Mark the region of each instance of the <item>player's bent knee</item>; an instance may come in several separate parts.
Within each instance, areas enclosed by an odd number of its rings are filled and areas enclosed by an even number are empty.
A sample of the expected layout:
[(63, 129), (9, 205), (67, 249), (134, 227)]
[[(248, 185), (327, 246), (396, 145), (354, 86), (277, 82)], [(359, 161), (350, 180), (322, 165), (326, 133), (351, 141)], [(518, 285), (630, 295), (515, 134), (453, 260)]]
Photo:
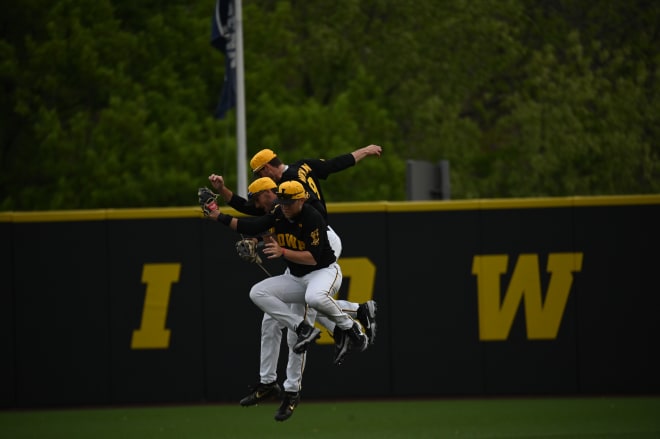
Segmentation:
[(309, 307), (316, 309), (318, 309), (318, 307), (322, 305), (322, 302), (317, 295), (306, 295), (305, 297), (305, 301)]
[(252, 302), (256, 304), (263, 298), (267, 295), (266, 292), (260, 289), (255, 286), (253, 286), (250, 291), (249, 293), (249, 297)]

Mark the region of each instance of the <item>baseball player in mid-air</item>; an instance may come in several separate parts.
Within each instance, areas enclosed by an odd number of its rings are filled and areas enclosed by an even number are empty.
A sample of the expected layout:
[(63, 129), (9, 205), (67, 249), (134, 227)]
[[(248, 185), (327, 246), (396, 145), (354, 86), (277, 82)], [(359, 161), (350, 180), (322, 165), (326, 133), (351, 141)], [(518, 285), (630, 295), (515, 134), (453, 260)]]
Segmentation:
[[(283, 326), (268, 314), (264, 314), (262, 325), (260, 373), (260, 381), (253, 389), (251, 393), (240, 401), (241, 405), (249, 406), (280, 393), (281, 389), (277, 383), (277, 370)], [(273, 210), (277, 201), (276, 191), (277, 187), (273, 180), (267, 177), (255, 179), (249, 186), (249, 199), (247, 203), (240, 197), (233, 195), (229, 203), (243, 213), (258, 213), (254, 208), (258, 209), (261, 215)], [(304, 355), (294, 354), (293, 347), (296, 342), (296, 334), (291, 332), (287, 331), (287, 341), (289, 348), (286, 379), (283, 384), (284, 390), (290, 393), (299, 393), (302, 387), (302, 376), (306, 359)], [(370, 329), (367, 333), (371, 345), (374, 341), (376, 325), (375, 319), (376, 303), (372, 300), (359, 304), (343, 300), (336, 300), (343, 310), (361, 323), (363, 327)], [(246, 238), (237, 242), (237, 250), (242, 259), (251, 262), (261, 262), (256, 253), (256, 238)], [(315, 319), (326, 328), (334, 337), (335, 324), (322, 314), (318, 314)], [(335, 364), (341, 363), (346, 352), (346, 343), (337, 345), (334, 360)], [(291, 304), (292, 310), (301, 316), (305, 313), (305, 305)], [(313, 310), (309, 309), (307, 314), (313, 322)], [(337, 250), (333, 249), (337, 258)]]
[[(253, 172), (256, 177), (269, 177), (277, 184), (287, 181), (299, 181), (310, 195), (307, 202), (319, 211), (327, 222), (328, 218), (327, 209), (320, 182), (321, 179), (326, 179), (332, 174), (350, 168), (366, 157), (371, 156), (380, 156), (382, 152), (382, 146), (372, 144), (358, 149), (352, 152), (329, 159), (303, 159), (287, 165), (282, 162), (274, 151), (270, 149), (263, 149), (253, 156), (250, 163)], [(209, 179), (212, 185), (229, 205), (240, 212), (252, 215), (263, 215), (264, 210), (253, 206), (246, 206), (246, 200), (238, 196), (225, 186), (223, 176), (215, 174), (210, 174)], [(341, 239), (328, 224), (327, 233), (336, 256), (338, 260), (342, 250)], [(376, 327), (365, 318), (365, 330), (372, 343), (374, 339)], [(370, 316), (375, 319), (376, 303), (369, 300), (366, 312)]]
[[(381, 156), (382, 148), (377, 145), (369, 145), (351, 152), (328, 160), (314, 159), (299, 160), (290, 165), (284, 165), (272, 150), (264, 149), (255, 154), (249, 163), (256, 177), (267, 175), (277, 182), (296, 180), (302, 183), (310, 194), (308, 202), (319, 211), (327, 221), (327, 210), (319, 179), (325, 179), (331, 174), (352, 167), (364, 158), (372, 155)], [(277, 381), (277, 363), (281, 337), (281, 326), (269, 314), (264, 314), (262, 325), (260, 381), (249, 395), (241, 400), (241, 405), (252, 405), (281, 393)], [(208, 177), (212, 185), (219, 193), (226, 203), (238, 211), (250, 215), (262, 215), (272, 208), (272, 196), (269, 192), (268, 180), (257, 179), (249, 189), (255, 204), (261, 200), (261, 206), (247, 205), (246, 200), (232, 192), (225, 184), (222, 175), (213, 174)], [(363, 326), (371, 344), (375, 341), (376, 329), (375, 315), (376, 311), (376, 302), (371, 300), (359, 305), (349, 302), (341, 303), (352, 316), (354, 310), (358, 319)], [(291, 353), (291, 348), (287, 365), (287, 379), (284, 383), (285, 392), (298, 392), (301, 386), (303, 357)], [(338, 260), (342, 250), (341, 239), (329, 225), (327, 232), (333, 249)], [(318, 316), (318, 321), (332, 332), (332, 323), (322, 316)], [(289, 346), (295, 343), (295, 334), (288, 333)], [(342, 358), (335, 355), (335, 363)], [(261, 180), (266, 186), (259, 186)]]
[[(326, 316), (336, 324), (335, 334), (342, 333), (341, 337), (335, 336), (337, 344), (344, 344), (338, 351), (365, 350), (368, 344), (368, 339), (361, 326), (345, 313), (333, 298), (341, 285), (342, 273), (328, 239), (326, 222), (318, 211), (305, 203), (309, 195), (298, 181), (287, 181), (278, 186), (278, 204), (271, 213), (255, 218), (236, 218), (219, 212), (214, 194), (205, 193), (200, 189), (199, 196), (203, 211), (209, 218), (214, 219), (241, 233), (256, 235), (268, 231), (272, 232), (272, 237), (266, 239), (263, 251), (267, 258), (284, 258), (288, 268), (284, 274), (267, 278), (254, 285), (250, 292), (250, 297), (257, 306), (280, 323), (286, 326), (288, 331), (297, 333), (297, 342), (293, 348), (296, 353), (303, 353), (314, 340), (319, 337), (320, 332), (307, 317), (303, 319), (291, 310), (290, 303), (305, 304)], [(299, 396), (297, 392), (293, 394), (286, 393), (281, 407), (275, 416), (275, 420), (286, 420), (298, 404)]]

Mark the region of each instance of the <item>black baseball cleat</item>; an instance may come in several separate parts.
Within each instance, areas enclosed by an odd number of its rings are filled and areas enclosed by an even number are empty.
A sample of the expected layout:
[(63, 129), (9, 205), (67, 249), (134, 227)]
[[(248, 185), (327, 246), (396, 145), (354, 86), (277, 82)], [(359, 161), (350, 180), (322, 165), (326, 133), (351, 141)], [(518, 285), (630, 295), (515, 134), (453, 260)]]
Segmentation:
[(369, 341), (366, 334), (362, 330), (360, 326), (356, 321), (350, 329), (345, 330), (345, 335), (350, 341), (350, 350), (365, 351), (369, 345)]
[(367, 336), (363, 333), (359, 324), (356, 321), (351, 328), (343, 330), (336, 326), (333, 335), (335, 342), (335, 353), (333, 361), (333, 364), (338, 366), (342, 364), (345, 357), (350, 351), (363, 351), (367, 348), (369, 344)]
[(346, 336), (345, 331), (341, 329), (336, 325), (333, 333), (333, 337), (335, 341), (335, 348), (334, 355), (333, 364), (337, 366), (341, 365), (345, 356), (349, 352), (350, 346), (350, 339)]
[(284, 421), (288, 419), (293, 413), (299, 402), (300, 398), (299, 393), (295, 392), (285, 392), (282, 402), (279, 408), (274, 417), (276, 421)]
[(272, 399), (276, 399), (280, 397), (282, 392), (281, 388), (276, 382), (268, 384), (259, 383), (251, 388), (251, 393), (245, 397), (240, 400), (240, 406), (250, 406), (255, 405), (263, 401)]
[(301, 354), (305, 352), (310, 344), (320, 337), (320, 330), (310, 325), (303, 321), (298, 326), (296, 329), (296, 332), (298, 336), (297, 343), (293, 346), (293, 351), (298, 354)]
[(359, 305), (357, 312), (357, 319), (362, 325), (364, 329), (368, 339), (370, 345), (374, 344), (376, 333), (376, 315), (377, 305), (375, 301), (371, 300)]

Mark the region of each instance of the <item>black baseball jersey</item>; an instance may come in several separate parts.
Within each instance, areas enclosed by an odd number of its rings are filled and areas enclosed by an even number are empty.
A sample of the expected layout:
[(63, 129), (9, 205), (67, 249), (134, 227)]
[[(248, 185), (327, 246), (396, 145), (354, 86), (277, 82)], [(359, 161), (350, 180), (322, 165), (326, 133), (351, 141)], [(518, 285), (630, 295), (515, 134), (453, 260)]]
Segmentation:
[(301, 251), (309, 250), (316, 261), (316, 265), (305, 265), (292, 262), (285, 258), (285, 262), (294, 276), (301, 277), (315, 270), (329, 266), (337, 260), (329, 243), (327, 235), (327, 225), (322, 215), (314, 208), (305, 203), (299, 215), (291, 221), (285, 217), (279, 205), (274, 208), (272, 212), (258, 217), (242, 218), (237, 218), (237, 232), (254, 235), (270, 230), (279, 245), (286, 249)]
[(347, 153), (328, 160), (320, 159), (305, 159), (297, 161), (289, 165), (282, 175), (280, 183), (287, 181), (294, 180), (301, 182), (309, 193), (310, 197), (307, 202), (321, 212), (324, 218), (327, 220), (327, 208), (319, 180), (321, 179), (325, 180), (329, 175), (346, 169), (357, 164), (352, 154)]
[[(324, 219), (327, 221), (327, 208), (319, 180), (326, 179), (329, 175), (346, 169), (357, 164), (352, 154), (348, 153), (328, 160), (320, 159), (305, 159), (297, 161), (289, 165), (283, 173), (279, 184), (287, 181), (296, 180), (303, 184), (310, 197), (306, 203), (314, 207), (322, 214)], [(257, 216), (265, 214), (264, 210), (248, 204), (246, 199), (234, 193), (228, 204), (236, 210), (244, 214)]]

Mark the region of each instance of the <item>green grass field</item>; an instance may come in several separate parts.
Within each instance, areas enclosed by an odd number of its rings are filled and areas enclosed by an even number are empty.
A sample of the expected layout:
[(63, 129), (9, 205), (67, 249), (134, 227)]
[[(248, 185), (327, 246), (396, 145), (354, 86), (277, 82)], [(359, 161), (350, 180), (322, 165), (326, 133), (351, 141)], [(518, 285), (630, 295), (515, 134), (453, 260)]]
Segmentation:
[(26, 411), (0, 411), (0, 439), (73, 439), (77, 438), (102, 439), (106, 438), (135, 439), (159, 438), (168, 439), (216, 439), (337, 438), (382, 439), (447, 438), (660, 438), (660, 397), (605, 397), (599, 398), (548, 398), (482, 399), (333, 402), (303, 401), (290, 419), (282, 423), (272, 420), (278, 404), (274, 402), (246, 408), (235, 405), (204, 405), (161, 407), (104, 408)]

